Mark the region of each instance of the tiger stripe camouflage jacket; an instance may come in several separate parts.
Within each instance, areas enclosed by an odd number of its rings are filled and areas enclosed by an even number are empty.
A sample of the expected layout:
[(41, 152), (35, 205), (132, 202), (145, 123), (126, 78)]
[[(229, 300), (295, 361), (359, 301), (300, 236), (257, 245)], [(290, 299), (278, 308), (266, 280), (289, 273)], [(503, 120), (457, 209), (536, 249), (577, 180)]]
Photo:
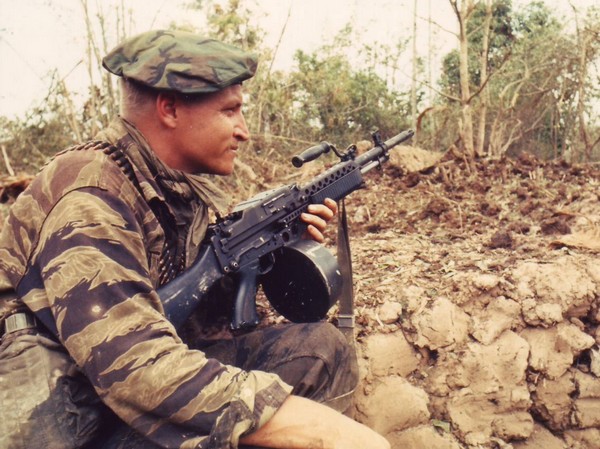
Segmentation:
[[(166, 194), (140, 156), (140, 149), (148, 144), (138, 135), (134, 137), (124, 122), (117, 120), (106, 133), (117, 154), (127, 156), (126, 166), (106, 144), (92, 144), (63, 152), (46, 165), (12, 207), (0, 238), (0, 267), (20, 297), (15, 305), (2, 304), (0, 310), (26, 305), (66, 349), (105, 403), (128, 424), (164, 447), (200, 447), (223, 448), (236, 447), (240, 436), (261, 426), (271, 417), (292, 389), (274, 375), (261, 372), (246, 372), (205, 357), (202, 352), (189, 349), (163, 315), (160, 301), (155, 289), (160, 285), (161, 263), (171, 240), (181, 253), (181, 230), (188, 226), (192, 216), (178, 217), (166, 200)], [(201, 205), (182, 194), (168, 193), (195, 213)], [(175, 231), (164, 227), (164, 211), (173, 216)]]

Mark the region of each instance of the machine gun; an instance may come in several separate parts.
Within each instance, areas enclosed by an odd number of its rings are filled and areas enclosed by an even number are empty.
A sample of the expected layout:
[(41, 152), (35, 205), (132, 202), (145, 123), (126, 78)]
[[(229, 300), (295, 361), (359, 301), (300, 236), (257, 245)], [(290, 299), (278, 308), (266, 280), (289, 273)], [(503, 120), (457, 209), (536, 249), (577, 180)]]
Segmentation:
[(413, 136), (413, 130), (407, 130), (383, 142), (378, 131), (372, 134), (374, 147), (358, 156), (356, 146), (352, 145), (340, 153), (331, 143), (323, 142), (306, 150), (292, 159), (293, 166), (298, 167), (332, 150), (339, 158), (339, 162), (304, 185), (291, 184), (267, 191), (237, 205), (232, 213), (209, 226), (197, 258), (190, 268), (158, 290), (167, 318), (178, 328), (202, 301), (206, 294), (226, 276), (232, 280), (236, 290), (231, 325), (232, 329), (245, 329), (253, 327), (259, 322), (255, 301), (258, 285), (262, 284), (266, 296), (278, 312), (293, 322), (316, 321), (323, 318), (331, 306), (337, 301), (342, 285), (342, 277), (335, 258), (325, 247), (311, 240), (302, 239), (306, 228), (300, 217), (310, 204), (319, 204), (329, 197), (337, 202), (364, 185), (364, 174), (389, 160), (389, 150)]

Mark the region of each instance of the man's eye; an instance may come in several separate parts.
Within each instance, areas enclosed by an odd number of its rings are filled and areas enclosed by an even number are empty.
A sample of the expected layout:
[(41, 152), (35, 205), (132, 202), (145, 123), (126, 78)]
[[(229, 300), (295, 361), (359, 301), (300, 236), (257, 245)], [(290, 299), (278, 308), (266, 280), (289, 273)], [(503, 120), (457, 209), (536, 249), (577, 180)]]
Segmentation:
[(229, 114), (230, 115), (236, 114), (237, 112), (241, 110), (241, 105), (238, 105), (228, 108), (225, 109), (225, 113)]

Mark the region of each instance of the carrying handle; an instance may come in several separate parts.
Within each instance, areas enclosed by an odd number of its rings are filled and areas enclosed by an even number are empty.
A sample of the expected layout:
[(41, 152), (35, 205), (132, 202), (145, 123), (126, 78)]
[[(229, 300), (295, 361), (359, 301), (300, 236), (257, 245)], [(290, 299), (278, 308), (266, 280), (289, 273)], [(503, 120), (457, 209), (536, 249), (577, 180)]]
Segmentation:
[(329, 152), (332, 147), (330, 143), (324, 141), (319, 144), (309, 148), (305, 150), (299, 155), (292, 157), (292, 163), (296, 168), (300, 168), (305, 163), (316, 159), (320, 156)]

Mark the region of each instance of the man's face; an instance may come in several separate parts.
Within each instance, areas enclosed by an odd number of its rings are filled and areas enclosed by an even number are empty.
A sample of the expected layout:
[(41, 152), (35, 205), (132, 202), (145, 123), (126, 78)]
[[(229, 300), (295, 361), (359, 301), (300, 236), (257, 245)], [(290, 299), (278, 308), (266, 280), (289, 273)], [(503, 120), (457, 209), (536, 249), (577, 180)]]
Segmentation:
[(172, 149), (177, 153), (174, 158), (175, 162), (172, 167), (189, 173), (205, 173), (223, 175), (228, 175), (232, 173), (234, 165), (234, 161), (240, 143), (248, 140), (250, 136), (242, 111), (243, 94), (241, 85), (234, 85), (214, 94), (210, 94), (198, 100), (186, 100), (182, 98), (178, 101), (177, 112), (177, 119), (178, 123)]

